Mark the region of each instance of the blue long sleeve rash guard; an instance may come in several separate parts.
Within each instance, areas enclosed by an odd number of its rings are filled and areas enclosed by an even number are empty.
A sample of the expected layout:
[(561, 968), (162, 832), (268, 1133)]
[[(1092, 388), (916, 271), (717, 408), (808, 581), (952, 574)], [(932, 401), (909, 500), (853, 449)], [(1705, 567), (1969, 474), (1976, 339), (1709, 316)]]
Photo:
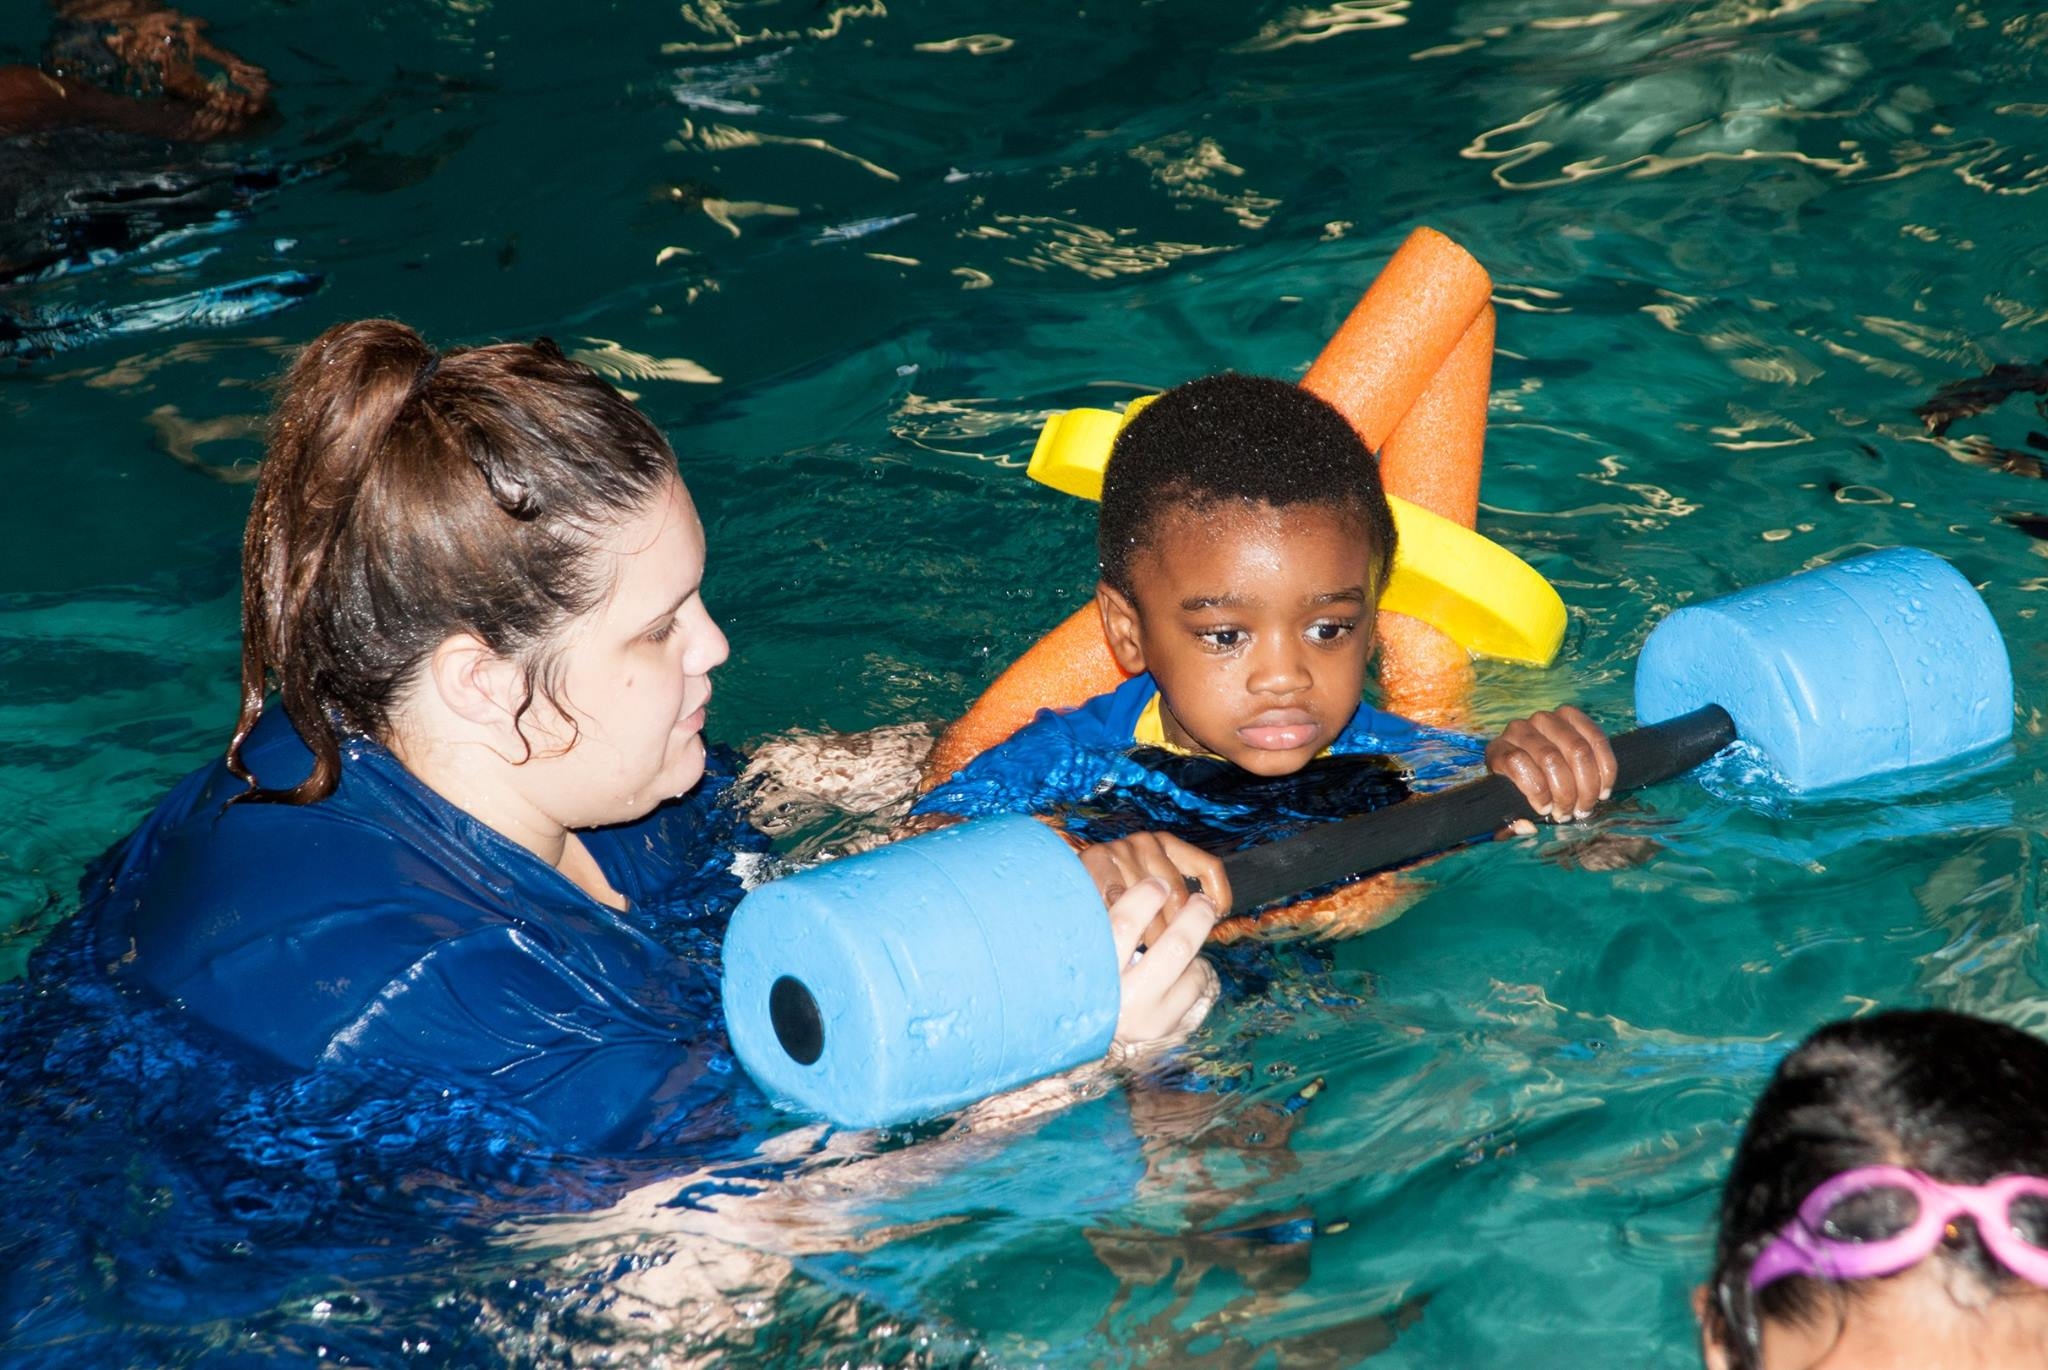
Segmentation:
[(1001, 813), (1049, 815), (1082, 841), (1104, 841), (1145, 830), (1166, 831), (1213, 852), (1233, 851), (1292, 835), (1308, 827), (1398, 802), (1409, 794), (1441, 788), (1483, 762), (1484, 743), (1477, 738), (1426, 726), (1362, 704), (1323, 756), (1292, 776), (1257, 778), (1218, 758), (1185, 756), (1135, 742), (1139, 720), (1159, 691), (1151, 675), (1143, 673), (1069, 711), (1044, 710), (1009, 739), (991, 748), (917, 801), (913, 813), (978, 817)]
[[(387, 1067), (489, 1093), (526, 1111), (545, 1140), (573, 1146), (633, 1143), (724, 1084), (716, 1031), (715, 919), (700, 955), (683, 955), (652, 934), (727, 912), (740, 890), (728, 867), (747, 830), (715, 801), (722, 777), (634, 822), (578, 834), (614, 889), (630, 902), (624, 913), (599, 904), (549, 865), (433, 793), (376, 742), (347, 738), (337, 791), (314, 805), (227, 802), (246, 787), (218, 762), (183, 780), (98, 870), (85, 912), (96, 917), (103, 962), (257, 1056), (301, 1072), (325, 1065)], [(311, 771), (311, 756), (279, 709), (270, 709), (249, 740), (244, 759), (265, 786), (289, 786)]]
[[(1067, 711), (1044, 710), (1009, 739), (989, 749), (917, 801), (913, 812), (973, 816), (999, 812), (1043, 813), (1059, 807), (1085, 803), (1111, 788), (1149, 788), (1157, 784), (1144, 768), (1128, 761), (1140, 717), (1159, 690), (1150, 673), (1139, 673), (1112, 691)], [(1474, 740), (1421, 725), (1363, 704), (1327, 750), (1333, 756), (1436, 754), (1436, 764), (1426, 761), (1417, 777), (1426, 780), (1472, 762)]]

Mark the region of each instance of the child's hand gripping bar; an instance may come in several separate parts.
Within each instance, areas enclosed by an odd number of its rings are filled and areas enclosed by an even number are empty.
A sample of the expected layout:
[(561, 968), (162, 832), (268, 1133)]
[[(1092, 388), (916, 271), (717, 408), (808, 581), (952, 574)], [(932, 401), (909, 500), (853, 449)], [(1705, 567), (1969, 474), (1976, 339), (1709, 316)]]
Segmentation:
[[(1121, 970), (1100, 895), (1083, 865), (1047, 825), (1015, 816), (974, 821), (814, 868), (753, 890), (734, 915), (725, 940), (723, 999), (734, 1053), (769, 1096), (845, 1125), (875, 1125), (931, 1116), (1105, 1053), (1118, 1015)], [(2008, 739), (2014, 706), (2009, 657), (1990, 612), (1967, 578), (1932, 553), (1895, 547), (1678, 610), (1655, 628), (1636, 663), (1636, 717), (1648, 725), (1613, 739), (1620, 788), (1636, 789), (1690, 769), (1738, 736), (1768, 759), (1792, 789), (1819, 789), (1910, 767), (1935, 767)], [(1496, 776), (1228, 858), (1237, 907), (1249, 908), (1456, 845), (1533, 814), (1510, 781)]]
[[(1517, 819), (1537, 821), (1541, 818), (1509, 777), (1491, 775), (1435, 793), (1414, 796), (1387, 808), (1316, 827), (1293, 836), (1225, 856), (1222, 860), (1231, 885), (1234, 911), (1245, 913), (1266, 905), (1291, 901), (1319, 888), (1415, 860), (1494, 833)], [(1616, 793), (1657, 784), (1693, 769), (1736, 740), (1736, 728), (1726, 709), (1711, 704), (1676, 718), (1611, 737), (1617, 768)]]

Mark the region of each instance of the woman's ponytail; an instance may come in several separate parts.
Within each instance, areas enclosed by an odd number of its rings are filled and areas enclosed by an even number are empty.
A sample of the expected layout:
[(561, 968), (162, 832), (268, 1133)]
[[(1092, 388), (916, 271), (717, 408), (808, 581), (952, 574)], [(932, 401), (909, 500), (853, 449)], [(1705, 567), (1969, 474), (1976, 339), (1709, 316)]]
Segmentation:
[[(392, 702), (437, 645), (465, 631), (526, 666), (529, 684), (546, 676), (547, 643), (563, 621), (596, 606), (610, 585), (588, 552), (601, 528), (642, 509), (674, 474), (674, 457), (656, 429), (607, 383), (548, 343), (434, 352), (412, 329), (390, 320), (365, 320), (331, 328), (306, 348), (285, 377), (244, 542), (242, 700), (226, 764), (252, 786), (247, 799), (307, 804), (328, 796), (339, 781), (341, 733), (386, 734)], [(272, 687), (315, 760), (311, 773), (292, 787), (263, 786), (242, 753)]]

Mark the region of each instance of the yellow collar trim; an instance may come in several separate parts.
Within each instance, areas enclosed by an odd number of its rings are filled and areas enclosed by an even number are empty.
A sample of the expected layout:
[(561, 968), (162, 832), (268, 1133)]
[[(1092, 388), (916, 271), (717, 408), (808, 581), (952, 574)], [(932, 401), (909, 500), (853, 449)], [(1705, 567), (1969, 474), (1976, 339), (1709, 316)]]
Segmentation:
[[(1155, 692), (1139, 715), (1134, 727), (1133, 745), (1157, 747), (1179, 755), (1188, 756), (1213, 754), (1183, 747), (1169, 740), (1164, 731), (1162, 715), (1162, 695)], [(1318, 756), (1327, 756), (1332, 753), (1327, 747)]]
[(1133, 741), (1135, 745), (1147, 745), (1164, 749), (1180, 755), (1196, 755), (1197, 753), (1171, 742), (1165, 735), (1162, 716), (1162, 696), (1155, 692), (1137, 719), (1134, 729)]

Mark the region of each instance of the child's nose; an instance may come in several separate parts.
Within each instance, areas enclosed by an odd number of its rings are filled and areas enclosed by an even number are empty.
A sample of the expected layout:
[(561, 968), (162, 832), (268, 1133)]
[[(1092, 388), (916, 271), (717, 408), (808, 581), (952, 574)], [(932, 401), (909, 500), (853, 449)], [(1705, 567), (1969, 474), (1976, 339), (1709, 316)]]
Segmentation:
[(1248, 683), (1253, 693), (1288, 694), (1307, 688), (1311, 679), (1305, 653), (1299, 649), (1299, 644), (1281, 636), (1268, 638), (1254, 649)]

